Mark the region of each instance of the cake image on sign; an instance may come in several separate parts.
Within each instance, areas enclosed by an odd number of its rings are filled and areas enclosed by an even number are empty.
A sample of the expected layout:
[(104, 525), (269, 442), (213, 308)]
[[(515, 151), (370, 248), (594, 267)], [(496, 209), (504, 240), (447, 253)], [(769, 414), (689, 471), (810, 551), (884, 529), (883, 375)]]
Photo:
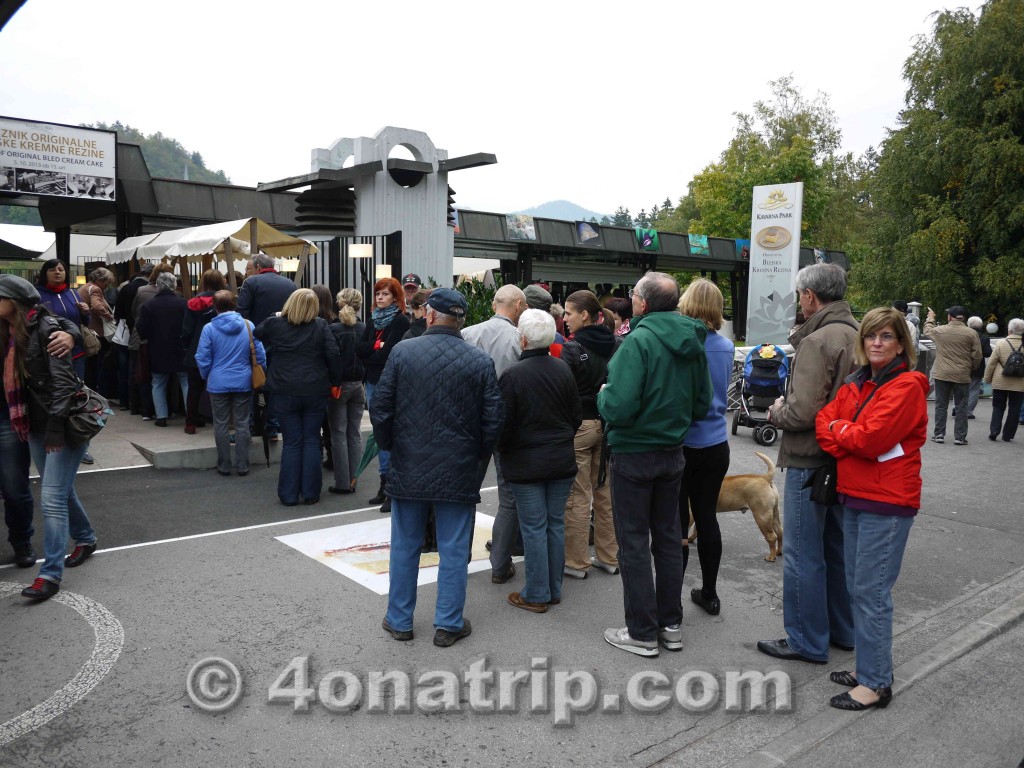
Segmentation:
[(765, 250), (777, 250), (786, 247), (790, 243), (792, 238), (790, 232), (782, 226), (771, 226), (763, 229), (758, 232), (755, 239), (758, 244)]

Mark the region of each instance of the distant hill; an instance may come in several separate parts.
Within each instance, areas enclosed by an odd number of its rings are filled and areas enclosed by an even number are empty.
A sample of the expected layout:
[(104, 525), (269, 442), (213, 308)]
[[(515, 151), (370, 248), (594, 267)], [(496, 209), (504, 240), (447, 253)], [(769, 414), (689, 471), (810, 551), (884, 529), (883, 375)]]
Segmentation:
[(529, 209), (512, 212), (539, 217), (571, 221), (588, 221), (593, 218), (599, 221), (607, 215), (588, 210), (567, 200), (555, 200)]

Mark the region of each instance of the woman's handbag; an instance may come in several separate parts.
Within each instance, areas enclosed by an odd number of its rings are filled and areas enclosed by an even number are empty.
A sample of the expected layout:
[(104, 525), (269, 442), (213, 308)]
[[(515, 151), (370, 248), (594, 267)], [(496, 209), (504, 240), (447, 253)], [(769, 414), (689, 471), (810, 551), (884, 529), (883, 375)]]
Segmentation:
[(80, 445), (88, 441), (101, 431), (105, 425), (108, 417), (113, 414), (108, 402), (104, 397), (82, 384), (81, 389), (72, 397), (72, 404), (66, 423), (65, 437), (74, 445)]
[(252, 329), (246, 320), (246, 326), (249, 336), (250, 355), (252, 370), (252, 386), (253, 390), (259, 390), (266, 384), (266, 376), (262, 366), (259, 365), (257, 361)]
[(101, 343), (99, 337), (88, 325), (82, 324), (79, 328), (82, 339), (84, 353), (88, 357), (94, 356), (100, 352), (101, 348)]
[(103, 329), (103, 337), (108, 341), (112, 340), (116, 332), (116, 323), (111, 319), (101, 318)]

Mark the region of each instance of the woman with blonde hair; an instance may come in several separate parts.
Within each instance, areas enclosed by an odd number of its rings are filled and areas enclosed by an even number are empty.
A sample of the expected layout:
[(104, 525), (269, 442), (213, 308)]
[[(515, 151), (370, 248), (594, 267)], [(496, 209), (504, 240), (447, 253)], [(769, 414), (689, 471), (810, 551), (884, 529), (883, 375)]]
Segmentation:
[[(723, 312), (724, 300), (720, 289), (712, 282), (704, 278), (698, 278), (690, 283), (681, 296), (678, 307), (680, 313), (704, 323), (708, 331), (704, 346), (712, 383), (712, 402), (705, 417), (691, 424), (684, 440), (685, 467), (680, 488), (679, 511), (684, 538), (689, 529), (689, 519), (691, 512), (696, 526), (698, 555), (701, 567), (703, 583), (701, 589), (691, 589), (691, 600), (711, 615), (718, 615), (721, 607), (717, 591), (717, 579), (722, 553), (722, 539), (716, 515), (718, 496), (730, 462), (726, 415), (728, 389), (733, 371), (734, 343), (718, 333), (724, 322)], [(684, 543), (684, 574), (690, 548)]]
[(320, 501), (322, 478), (320, 458), (320, 429), (332, 386), (340, 385), (342, 377), (341, 358), (337, 344), (326, 321), (318, 316), (320, 304), (313, 290), (303, 288), (293, 292), (286, 301), (279, 315), (271, 315), (256, 328), (254, 335), (267, 348), (269, 362), (265, 390), (273, 396), (275, 414), (279, 420), (283, 434), (283, 445), (278, 485), (278, 497), (285, 506), (295, 506), (301, 499), (306, 505)]
[(334, 484), (327, 489), (332, 493), (341, 494), (354, 493), (356, 486), (356, 472), (362, 451), (360, 427), (366, 401), (363, 383), (364, 371), (363, 365), (355, 353), (355, 345), (365, 332), (365, 324), (357, 317), (362, 304), (362, 295), (357, 289), (344, 288), (337, 294), (338, 322), (331, 324), (330, 328), (338, 346), (342, 364), (342, 383), (333, 390), (328, 405), (328, 419), (330, 431), (330, 461), (334, 476)]

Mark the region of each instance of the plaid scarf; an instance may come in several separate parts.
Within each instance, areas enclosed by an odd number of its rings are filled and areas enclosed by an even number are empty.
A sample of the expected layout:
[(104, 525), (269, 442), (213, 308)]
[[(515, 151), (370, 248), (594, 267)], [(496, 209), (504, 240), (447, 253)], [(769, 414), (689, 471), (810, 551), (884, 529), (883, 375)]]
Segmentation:
[(29, 419), (20, 379), (17, 374), (14, 339), (12, 332), (6, 353), (3, 376), (3, 381), (12, 427), (18, 438), (23, 442), (27, 441), (29, 432)]

